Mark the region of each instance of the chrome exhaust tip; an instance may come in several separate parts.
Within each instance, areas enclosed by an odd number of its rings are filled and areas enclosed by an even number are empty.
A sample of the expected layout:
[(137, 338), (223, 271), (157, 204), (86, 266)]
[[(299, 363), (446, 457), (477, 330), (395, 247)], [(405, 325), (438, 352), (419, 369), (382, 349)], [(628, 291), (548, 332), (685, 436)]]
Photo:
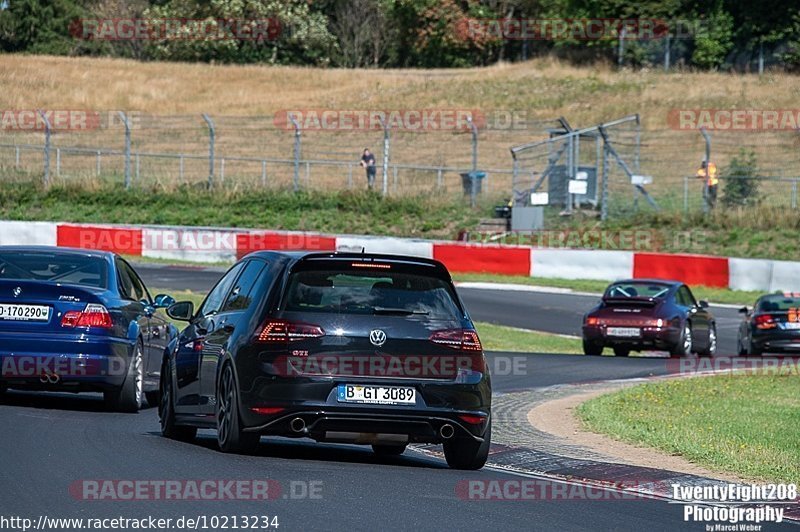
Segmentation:
[(452, 438), (455, 432), (454, 427), (450, 424), (445, 424), (440, 427), (439, 433), (440, 437), (446, 440)]
[(305, 420), (304, 422), (303, 418), (298, 417), (293, 419), (290, 423), (290, 428), (293, 432), (298, 433), (303, 433), (306, 427)]

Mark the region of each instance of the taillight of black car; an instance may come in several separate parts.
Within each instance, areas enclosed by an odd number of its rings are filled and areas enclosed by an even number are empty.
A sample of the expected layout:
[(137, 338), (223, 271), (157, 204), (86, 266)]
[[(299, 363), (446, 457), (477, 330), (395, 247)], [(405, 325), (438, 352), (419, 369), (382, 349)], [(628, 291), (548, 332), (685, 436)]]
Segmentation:
[(323, 337), (326, 333), (322, 328), (316, 325), (307, 323), (275, 319), (268, 319), (256, 334), (256, 340), (260, 342), (277, 343), (288, 343), (294, 341)]
[(756, 328), (762, 330), (773, 329), (777, 327), (779, 319), (775, 316), (767, 314), (755, 315), (754, 321)]
[(436, 331), (428, 338), (434, 343), (446, 346), (458, 351), (461, 356), (468, 357), (469, 367), (472, 371), (479, 373), (485, 373), (486, 369), (486, 362), (481, 342), (476, 331), (468, 329), (448, 329)]

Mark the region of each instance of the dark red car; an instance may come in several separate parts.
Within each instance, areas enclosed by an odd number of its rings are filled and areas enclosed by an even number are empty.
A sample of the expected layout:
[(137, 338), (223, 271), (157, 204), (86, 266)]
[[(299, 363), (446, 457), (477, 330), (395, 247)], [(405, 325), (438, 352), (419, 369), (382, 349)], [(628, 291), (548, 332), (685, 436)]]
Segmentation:
[(715, 353), (717, 341), (715, 319), (708, 309), (708, 302), (696, 300), (688, 286), (680, 282), (663, 280), (637, 279), (615, 282), (607, 288), (599, 304), (585, 315), (582, 329), (584, 353), (588, 355), (601, 355), (605, 347), (612, 347), (616, 356), (627, 356), (631, 351), (654, 350), (666, 350), (673, 356), (685, 356), (696, 353), (702, 356), (710, 356)]

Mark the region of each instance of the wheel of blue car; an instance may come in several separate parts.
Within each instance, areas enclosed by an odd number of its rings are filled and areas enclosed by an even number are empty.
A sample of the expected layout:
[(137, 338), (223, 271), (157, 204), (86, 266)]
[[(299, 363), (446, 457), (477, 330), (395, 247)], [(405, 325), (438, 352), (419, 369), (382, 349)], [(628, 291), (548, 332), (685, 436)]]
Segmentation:
[(670, 352), (671, 355), (681, 357), (691, 355), (693, 346), (692, 337), (692, 331), (691, 324), (687, 321), (684, 326), (678, 341), (673, 347)]
[(1, 395), (5, 394), (8, 389), (8, 388), (7, 384), (3, 383), (0, 383), (0, 395)]
[(260, 435), (256, 433), (244, 432), (241, 426), (241, 421), (238, 410), (238, 392), (231, 364), (226, 364), (222, 373), (217, 391), (216, 412), (218, 440), (219, 447), (223, 452), (242, 453), (252, 453), (256, 448), (260, 440)]
[(485, 464), (487, 460), (491, 442), (491, 419), (481, 442), (476, 441), (470, 437), (461, 437), (457, 436), (445, 441), (443, 445), (445, 458), (448, 464), (451, 468), (465, 470), (477, 470), (482, 468)]
[(197, 427), (180, 426), (176, 424), (174, 406), (174, 401), (172, 381), (172, 377), (169, 371), (167, 364), (165, 363), (161, 370), (160, 389), (161, 395), (158, 405), (159, 417), (162, 435), (168, 438), (183, 441), (190, 441), (195, 438), (197, 431)]
[(133, 351), (126, 376), (122, 386), (116, 390), (112, 390), (104, 392), (104, 399), (108, 407), (115, 411), (133, 413), (138, 412), (144, 402), (143, 385), (144, 374), (143, 347), (140, 339), (136, 344)]

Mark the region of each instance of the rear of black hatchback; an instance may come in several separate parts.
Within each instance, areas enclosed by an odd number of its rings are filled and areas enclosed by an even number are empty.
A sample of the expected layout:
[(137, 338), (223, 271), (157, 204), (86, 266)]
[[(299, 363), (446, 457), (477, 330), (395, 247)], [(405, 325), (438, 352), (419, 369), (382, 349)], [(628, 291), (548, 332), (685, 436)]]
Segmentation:
[[(302, 255), (258, 252), (242, 260), (264, 259), (266, 275), (250, 289), (249, 307), (242, 312), (216, 360), (214, 419), (221, 449), (244, 452), (256, 446), (262, 434), (311, 438), (318, 441), (371, 444), (377, 454), (400, 455), (409, 443), (442, 443), (449, 466), (473, 470), (484, 466), (490, 445), (490, 379), (480, 340), (443, 264), (422, 258), (367, 254), (335, 253)], [(172, 415), (173, 429), (188, 424), (202, 425), (196, 416), (181, 416), (177, 405)], [(195, 323), (208, 317), (195, 315), (190, 319)]]

